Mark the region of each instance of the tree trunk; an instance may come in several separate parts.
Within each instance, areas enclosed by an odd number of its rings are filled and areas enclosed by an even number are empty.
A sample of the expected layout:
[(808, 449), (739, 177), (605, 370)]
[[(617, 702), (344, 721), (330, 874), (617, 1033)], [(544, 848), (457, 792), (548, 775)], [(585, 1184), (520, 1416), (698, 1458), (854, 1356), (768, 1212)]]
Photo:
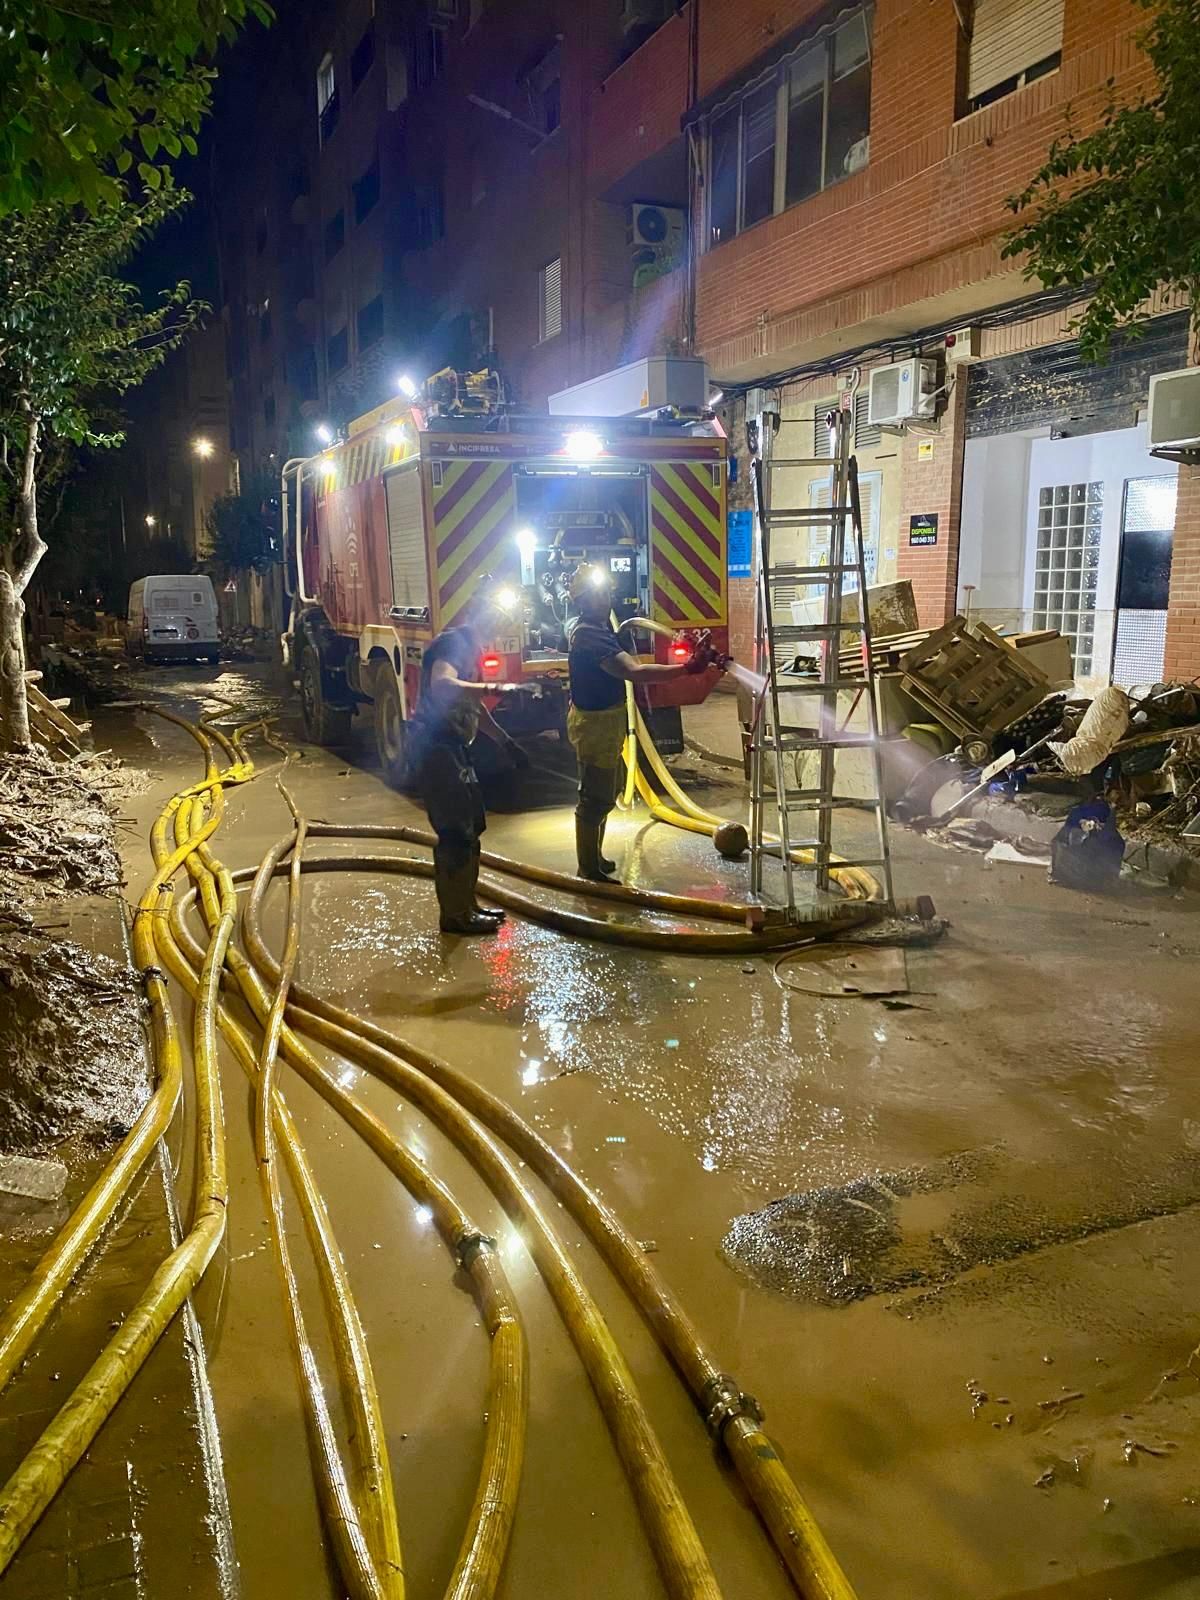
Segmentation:
[(39, 451), (40, 424), (38, 417), (25, 406), (26, 432), (18, 494), (17, 515), (19, 532), (14, 573), (0, 572), (0, 748), (23, 750), (31, 745), (26, 685), (23, 628), (24, 605), (22, 597), (47, 547), (38, 528), (36, 470)]
[(9, 573), (0, 568), (0, 750), (28, 750), (31, 741), (28, 714), (28, 703), (24, 675), (25, 663), (22, 633), (23, 607)]

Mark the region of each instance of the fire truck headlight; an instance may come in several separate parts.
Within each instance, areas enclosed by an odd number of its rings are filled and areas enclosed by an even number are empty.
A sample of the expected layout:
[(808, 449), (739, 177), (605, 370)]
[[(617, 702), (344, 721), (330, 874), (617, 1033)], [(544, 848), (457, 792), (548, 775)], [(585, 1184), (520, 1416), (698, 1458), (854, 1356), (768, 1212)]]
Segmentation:
[(533, 528), (525, 527), (516, 532), (515, 541), (523, 561), (531, 561), (537, 549), (537, 536)]
[(581, 461), (594, 459), (602, 453), (604, 447), (601, 438), (596, 434), (588, 430), (574, 430), (566, 434), (564, 441), (564, 453), (572, 459)]
[(331, 444), (334, 436), (332, 430), (328, 424), (322, 422), (316, 425), (314, 429), (314, 433), (316, 437), (322, 444)]
[(322, 462), (320, 468), (321, 474), (329, 483), (337, 477), (337, 465), (334, 460), (330, 459)]

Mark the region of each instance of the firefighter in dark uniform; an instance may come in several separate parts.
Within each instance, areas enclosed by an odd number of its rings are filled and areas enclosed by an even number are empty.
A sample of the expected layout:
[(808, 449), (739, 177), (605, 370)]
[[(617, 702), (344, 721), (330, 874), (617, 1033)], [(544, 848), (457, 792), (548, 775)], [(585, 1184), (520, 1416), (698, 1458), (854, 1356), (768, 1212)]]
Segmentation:
[(480, 728), (507, 753), (512, 766), (523, 768), (529, 764), (527, 755), (497, 724), (484, 703), (485, 696), (517, 692), (523, 685), (482, 682), (482, 654), (498, 613), (485, 591), (469, 603), (464, 623), (442, 631), (424, 653), (419, 701), (414, 721), (414, 766), (417, 785), (437, 840), (433, 851), (435, 884), (442, 932), (463, 935), (495, 934), (504, 919), (504, 912), (479, 909), (475, 899), (480, 853), (480, 836), (486, 829), (486, 813), (470, 749)]
[(610, 880), (617, 866), (601, 854), (607, 818), (616, 803), (617, 783), (627, 725), (625, 683), (646, 684), (721, 669), (721, 658), (706, 643), (696, 650), (687, 662), (678, 664), (641, 664), (627, 651), (611, 623), (612, 591), (610, 575), (603, 567), (582, 565), (573, 576), (569, 595), (577, 613), (567, 626), (570, 697), (567, 734), (575, 750), (580, 777), (576, 813), (576, 846), (579, 877), (595, 881)]

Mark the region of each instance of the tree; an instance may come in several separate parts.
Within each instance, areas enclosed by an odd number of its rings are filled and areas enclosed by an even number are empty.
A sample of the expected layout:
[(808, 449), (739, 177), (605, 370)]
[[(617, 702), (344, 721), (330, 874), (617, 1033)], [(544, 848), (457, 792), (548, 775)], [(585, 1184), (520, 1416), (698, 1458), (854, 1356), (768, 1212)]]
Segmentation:
[(1200, 4), (1193, 0), (1137, 0), (1154, 14), (1140, 41), (1157, 75), (1152, 96), (1121, 106), (1112, 98), (1096, 130), (1078, 135), (1069, 122), (1065, 137), (1053, 143), (1046, 161), (1027, 187), (1007, 202), (1022, 222), (1006, 238), (1004, 257), (1026, 256), (1026, 275), (1047, 287), (1086, 286), (1092, 297), (1075, 325), (1083, 355), (1092, 361), (1104, 358), (1114, 332), (1135, 322), (1141, 304), (1162, 285), (1190, 297), (1194, 325), (1200, 308), (1196, 292), (1200, 277)]
[(4, 0), (0, 29), (0, 82), (4, 87), (5, 116), (0, 127), (0, 217), (50, 202), (81, 203), (90, 210), (122, 200), (120, 178), (135, 166), (147, 188), (156, 189), (163, 179), (155, 160), (195, 152), (194, 133), (209, 105), (213, 72), (208, 62), (220, 42), (231, 40), (249, 15), (269, 23), (272, 14), (263, 0)]
[(213, 557), (227, 569), (264, 571), (271, 563), (280, 560), (278, 537), (278, 485), (269, 475), (258, 475), (241, 493), (222, 496), (213, 503), (205, 522)]
[(121, 443), (124, 436), (107, 422), (105, 397), (133, 388), (176, 347), (204, 308), (192, 299), (185, 281), (163, 294), (158, 306), (145, 310), (135, 288), (117, 274), (134, 249), (187, 199), (167, 183), (140, 205), (124, 197), (89, 214), (61, 204), (42, 207), (26, 215), (12, 214), (0, 222), (0, 463), (14, 510), (10, 526), (0, 531), (0, 740), (21, 748), (29, 742), (20, 620), (23, 595), (45, 551), (38, 515), (40, 477), (61, 443), (109, 447)]

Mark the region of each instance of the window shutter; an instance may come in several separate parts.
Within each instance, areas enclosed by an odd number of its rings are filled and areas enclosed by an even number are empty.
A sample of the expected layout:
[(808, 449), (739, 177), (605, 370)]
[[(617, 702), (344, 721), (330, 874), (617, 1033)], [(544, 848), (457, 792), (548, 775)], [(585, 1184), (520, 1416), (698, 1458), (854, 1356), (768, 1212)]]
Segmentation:
[(1064, 0), (976, 0), (969, 57), (967, 95), (971, 100), (1060, 51), (1062, 46)]
[(559, 335), (562, 328), (562, 267), (561, 258), (556, 258), (540, 270), (540, 339), (544, 341)]
[(419, 470), (415, 462), (385, 476), (385, 484), (393, 605), (399, 608), (429, 608), (429, 586)]

